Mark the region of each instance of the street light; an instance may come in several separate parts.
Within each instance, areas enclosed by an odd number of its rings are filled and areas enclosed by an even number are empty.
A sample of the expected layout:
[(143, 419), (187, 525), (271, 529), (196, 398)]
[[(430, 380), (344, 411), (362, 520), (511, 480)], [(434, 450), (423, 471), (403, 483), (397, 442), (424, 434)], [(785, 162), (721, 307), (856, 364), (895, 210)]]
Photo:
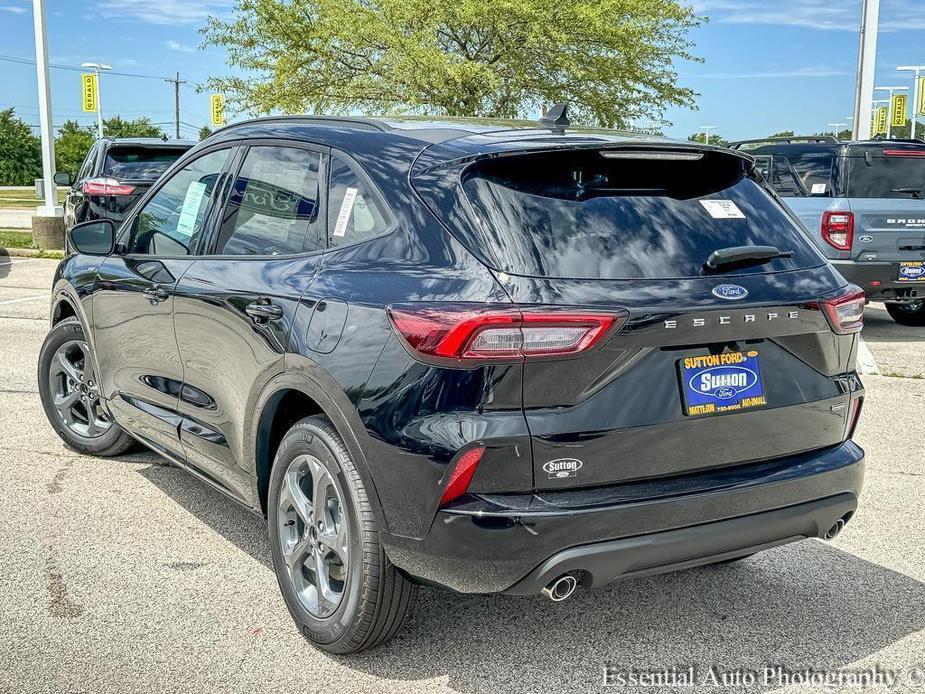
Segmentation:
[(925, 71), (925, 65), (916, 65), (912, 66), (902, 66), (896, 67), (897, 71), (913, 71), (915, 75), (913, 91), (912, 115), (911, 126), (911, 138), (915, 139), (916, 135), (917, 117), (919, 109), (919, 103), (923, 96), (920, 92), (920, 72)]
[(839, 129), (843, 127), (847, 126), (847, 123), (829, 123), (827, 126), (833, 128), (833, 134), (836, 138), (838, 137)]
[(904, 86), (884, 86), (882, 87), (874, 87), (875, 91), (888, 91), (889, 93), (888, 102), (887, 133), (887, 139), (890, 139), (891, 135), (892, 121), (892, 114), (890, 111), (893, 105), (893, 96), (895, 91), (908, 91), (908, 87)]
[(718, 127), (714, 125), (706, 125), (702, 126), (699, 126), (698, 130), (704, 130), (705, 144), (709, 146), (710, 140), (710, 135), (709, 131)]
[(103, 138), (103, 122), (101, 102), (100, 72), (112, 70), (112, 66), (102, 63), (85, 62), (80, 65), (84, 68), (93, 69), (96, 74), (97, 98), (97, 111), (98, 137)]

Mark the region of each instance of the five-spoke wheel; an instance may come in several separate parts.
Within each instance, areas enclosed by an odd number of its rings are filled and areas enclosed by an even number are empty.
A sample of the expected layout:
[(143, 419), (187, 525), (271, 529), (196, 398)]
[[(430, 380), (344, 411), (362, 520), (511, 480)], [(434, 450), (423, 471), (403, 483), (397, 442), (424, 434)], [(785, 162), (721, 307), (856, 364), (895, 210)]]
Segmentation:
[(50, 390), (55, 410), (65, 426), (80, 436), (87, 438), (95, 438), (107, 432), (111, 426), (111, 422), (101, 408), (99, 386), (93, 368), (87, 343), (82, 340), (71, 340), (59, 346), (52, 358), (48, 374)]

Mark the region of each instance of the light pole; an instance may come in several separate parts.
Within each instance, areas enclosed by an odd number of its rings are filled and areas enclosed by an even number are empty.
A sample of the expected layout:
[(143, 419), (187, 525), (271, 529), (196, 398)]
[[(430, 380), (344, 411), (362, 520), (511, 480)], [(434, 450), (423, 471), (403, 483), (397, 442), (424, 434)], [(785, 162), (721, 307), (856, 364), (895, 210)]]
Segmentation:
[(80, 65), (84, 68), (93, 69), (96, 74), (97, 100), (97, 111), (98, 137), (103, 138), (103, 122), (101, 101), (100, 71), (108, 71), (112, 69), (109, 65), (102, 63), (85, 62)]
[(897, 71), (913, 71), (915, 75), (914, 81), (912, 110), (911, 131), (911, 138), (916, 139), (917, 119), (919, 108), (919, 102), (923, 97), (920, 91), (920, 73), (925, 70), (925, 65), (915, 65), (913, 66), (902, 66), (896, 67)]
[(836, 138), (838, 137), (839, 129), (843, 127), (847, 126), (847, 123), (829, 123), (827, 126), (833, 128), (833, 134)]
[(860, 28), (860, 41), (856, 82), (856, 92), (854, 109), (853, 134), (855, 140), (865, 140), (870, 138), (870, 121), (867, 116), (871, 109), (876, 61), (877, 42), (880, 0), (862, 0), (862, 14)]
[(706, 125), (702, 126), (699, 126), (698, 130), (704, 131), (705, 144), (708, 145), (710, 144), (710, 130), (717, 127), (714, 125)]
[(887, 99), (888, 106), (887, 129), (887, 139), (890, 139), (891, 135), (892, 121), (893, 116), (892, 112), (893, 104), (893, 96), (895, 91), (908, 91), (908, 87), (904, 86), (886, 86), (882, 87), (874, 87), (874, 91), (889, 91), (888, 101)]

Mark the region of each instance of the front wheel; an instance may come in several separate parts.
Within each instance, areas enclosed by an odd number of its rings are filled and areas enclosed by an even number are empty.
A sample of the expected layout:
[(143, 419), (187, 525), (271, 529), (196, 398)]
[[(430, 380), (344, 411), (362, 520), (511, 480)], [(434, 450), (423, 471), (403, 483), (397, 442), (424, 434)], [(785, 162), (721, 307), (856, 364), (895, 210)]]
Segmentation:
[(37, 374), (40, 398), (47, 417), (54, 430), (69, 448), (81, 453), (102, 456), (119, 455), (134, 446), (134, 440), (116, 425), (101, 406), (99, 385), (89, 347), (79, 321), (75, 318), (69, 318), (55, 325), (46, 337), (40, 350)]
[(305, 637), (320, 649), (337, 654), (355, 653), (379, 645), (391, 639), (410, 616), (418, 589), (390, 563), (380, 542), (378, 529), (366, 491), (349, 452), (330, 420), (320, 414), (299, 421), (285, 434), (275, 458), (268, 493), (269, 534), (273, 563), (285, 604)]
[(895, 322), (902, 325), (917, 327), (925, 326), (925, 299), (920, 299), (915, 301), (903, 303), (886, 303), (886, 309)]

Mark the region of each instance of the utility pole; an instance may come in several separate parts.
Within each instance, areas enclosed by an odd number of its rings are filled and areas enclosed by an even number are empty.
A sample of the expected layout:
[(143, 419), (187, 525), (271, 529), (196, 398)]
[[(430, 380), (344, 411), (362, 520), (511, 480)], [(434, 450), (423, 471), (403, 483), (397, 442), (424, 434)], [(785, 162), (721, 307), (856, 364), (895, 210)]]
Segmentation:
[(853, 126), (853, 136), (855, 140), (866, 140), (871, 138), (869, 114), (872, 106), (875, 69), (880, 0), (863, 0), (860, 30), (860, 42), (856, 83), (856, 93)]
[(180, 85), (188, 83), (185, 79), (181, 81), (179, 71), (174, 79), (166, 79), (165, 81), (174, 84), (175, 96), (175, 119), (176, 129), (175, 133), (176, 139), (180, 139)]

